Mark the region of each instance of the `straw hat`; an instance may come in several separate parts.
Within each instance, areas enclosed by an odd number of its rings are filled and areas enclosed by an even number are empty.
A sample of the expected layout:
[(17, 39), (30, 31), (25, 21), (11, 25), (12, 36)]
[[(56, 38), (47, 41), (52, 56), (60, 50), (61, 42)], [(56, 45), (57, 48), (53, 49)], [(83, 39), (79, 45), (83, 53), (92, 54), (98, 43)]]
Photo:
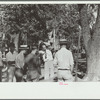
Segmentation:
[(20, 45), (19, 49), (21, 50), (25, 50), (29, 49), (28, 45)]
[(65, 44), (67, 44), (67, 40), (65, 39), (60, 39), (59, 43), (60, 41), (60, 45)]

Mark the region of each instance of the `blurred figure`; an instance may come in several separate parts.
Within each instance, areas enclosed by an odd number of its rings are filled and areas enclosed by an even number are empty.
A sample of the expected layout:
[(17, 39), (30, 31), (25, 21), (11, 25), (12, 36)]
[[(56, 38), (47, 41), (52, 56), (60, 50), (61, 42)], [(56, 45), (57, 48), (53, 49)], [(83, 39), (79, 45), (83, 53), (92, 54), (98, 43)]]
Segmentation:
[(25, 62), (28, 66), (27, 77), (26, 76), (26, 81), (34, 82), (38, 82), (39, 80), (39, 78), (41, 74), (41, 70), (40, 69), (41, 63), (40, 56), (38, 52), (37, 46), (35, 45), (34, 45), (30, 54), (25, 58)]
[(53, 57), (51, 51), (48, 49), (47, 49), (45, 44), (43, 44), (42, 47), (42, 49), (44, 52), (43, 58), (44, 62), (44, 79), (47, 80), (54, 77), (54, 72), (53, 61)]
[(13, 82), (14, 75), (15, 69), (15, 60), (18, 53), (15, 51), (15, 47), (14, 43), (10, 43), (10, 48), (9, 46), (10, 50), (6, 55), (7, 62), (8, 66), (8, 82)]
[(66, 39), (62, 39), (61, 41), (60, 39), (60, 43), (61, 49), (59, 50), (58, 51), (55, 55), (54, 61), (54, 65), (57, 66), (58, 66), (58, 70), (57, 75), (59, 83), (61, 81), (73, 81), (73, 75), (72, 77), (73, 67), (74, 63), (73, 58), (71, 51), (70, 51), (66, 48), (67, 46), (66, 47), (67, 43)]
[(0, 55), (0, 83), (2, 80), (2, 74), (3, 62), (2, 52), (3, 52), (2, 48), (1, 46)]
[[(0, 52), (0, 57), (2, 61), (2, 64), (0, 64), (1, 65), (3, 66), (1, 68), (2, 70), (1, 70), (1, 78), (3, 82), (6, 82), (7, 81), (7, 70), (8, 70), (8, 67), (7, 67), (7, 62), (6, 62), (6, 52), (7, 52), (7, 49), (6, 49), (5, 44), (2, 45), (1, 52)], [(3, 64), (3, 65), (2, 65)]]
[(44, 45), (43, 40), (39, 45), (39, 51), (41, 62), (41, 73), (40, 80), (44, 79), (44, 63), (43, 56), (45, 52), (42, 50), (42, 45)]
[(16, 80), (17, 82), (21, 82), (23, 79), (23, 74), (25, 62), (25, 55), (28, 48), (29, 47), (21, 47), (19, 48), (20, 52), (16, 57), (16, 65), (15, 74)]

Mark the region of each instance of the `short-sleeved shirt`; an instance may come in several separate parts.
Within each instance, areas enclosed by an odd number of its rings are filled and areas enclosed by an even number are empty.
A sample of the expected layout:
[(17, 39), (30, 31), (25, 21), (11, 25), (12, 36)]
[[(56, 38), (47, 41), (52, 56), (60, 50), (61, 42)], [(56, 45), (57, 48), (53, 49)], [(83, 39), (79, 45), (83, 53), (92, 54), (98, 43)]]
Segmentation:
[(7, 61), (15, 61), (16, 57), (18, 54), (15, 50), (12, 54), (10, 51), (6, 54), (6, 57)]
[(24, 55), (23, 52), (20, 52), (16, 57), (16, 62), (15, 60), (16, 64), (16, 67), (19, 68), (23, 68), (23, 67), (25, 63)]
[(64, 48), (62, 48), (55, 54), (54, 63), (56, 65), (58, 65), (58, 68), (63, 69), (70, 69), (70, 66), (74, 64), (73, 57), (71, 51), (70, 51), (63, 47)]

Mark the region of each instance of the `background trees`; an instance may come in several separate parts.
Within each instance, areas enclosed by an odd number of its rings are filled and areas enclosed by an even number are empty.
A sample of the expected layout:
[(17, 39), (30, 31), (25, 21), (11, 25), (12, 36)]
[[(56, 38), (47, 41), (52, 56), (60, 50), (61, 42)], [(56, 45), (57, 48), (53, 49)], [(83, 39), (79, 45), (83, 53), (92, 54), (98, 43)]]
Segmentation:
[[(3, 20), (4, 20), (5, 25), (6, 29), (6, 33), (14, 33), (12, 32), (16, 31), (16, 33), (20, 33), (22, 34), (26, 32), (27, 33), (29, 38), (31, 37), (35, 39), (28, 39), (32, 42), (36, 42), (40, 39), (48, 38), (47, 33), (52, 30), (55, 29), (57, 30), (57, 35), (59, 35), (63, 37), (65, 35), (66, 37), (70, 34), (76, 31), (77, 31), (78, 26), (76, 22), (78, 19), (78, 13), (76, 9), (73, 8), (77, 8), (76, 5), (49, 5), (51, 4), (45, 5), (18, 5), (14, 4), (16, 5), (2, 5), (1, 7), (4, 12)], [(31, 40), (35, 40), (36, 41), (31, 41)], [(63, 33), (63, 36), (62, 35)]]

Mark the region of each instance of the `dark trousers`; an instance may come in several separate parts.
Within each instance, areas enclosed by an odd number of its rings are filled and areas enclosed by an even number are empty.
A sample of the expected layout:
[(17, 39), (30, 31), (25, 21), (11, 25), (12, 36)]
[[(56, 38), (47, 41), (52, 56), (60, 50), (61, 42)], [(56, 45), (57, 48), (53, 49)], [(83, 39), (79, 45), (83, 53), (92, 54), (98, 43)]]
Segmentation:
[(16, 68), (15, 71), (16, 82), (22, 82), (23, 78), (23, 69), (19, 68)]

